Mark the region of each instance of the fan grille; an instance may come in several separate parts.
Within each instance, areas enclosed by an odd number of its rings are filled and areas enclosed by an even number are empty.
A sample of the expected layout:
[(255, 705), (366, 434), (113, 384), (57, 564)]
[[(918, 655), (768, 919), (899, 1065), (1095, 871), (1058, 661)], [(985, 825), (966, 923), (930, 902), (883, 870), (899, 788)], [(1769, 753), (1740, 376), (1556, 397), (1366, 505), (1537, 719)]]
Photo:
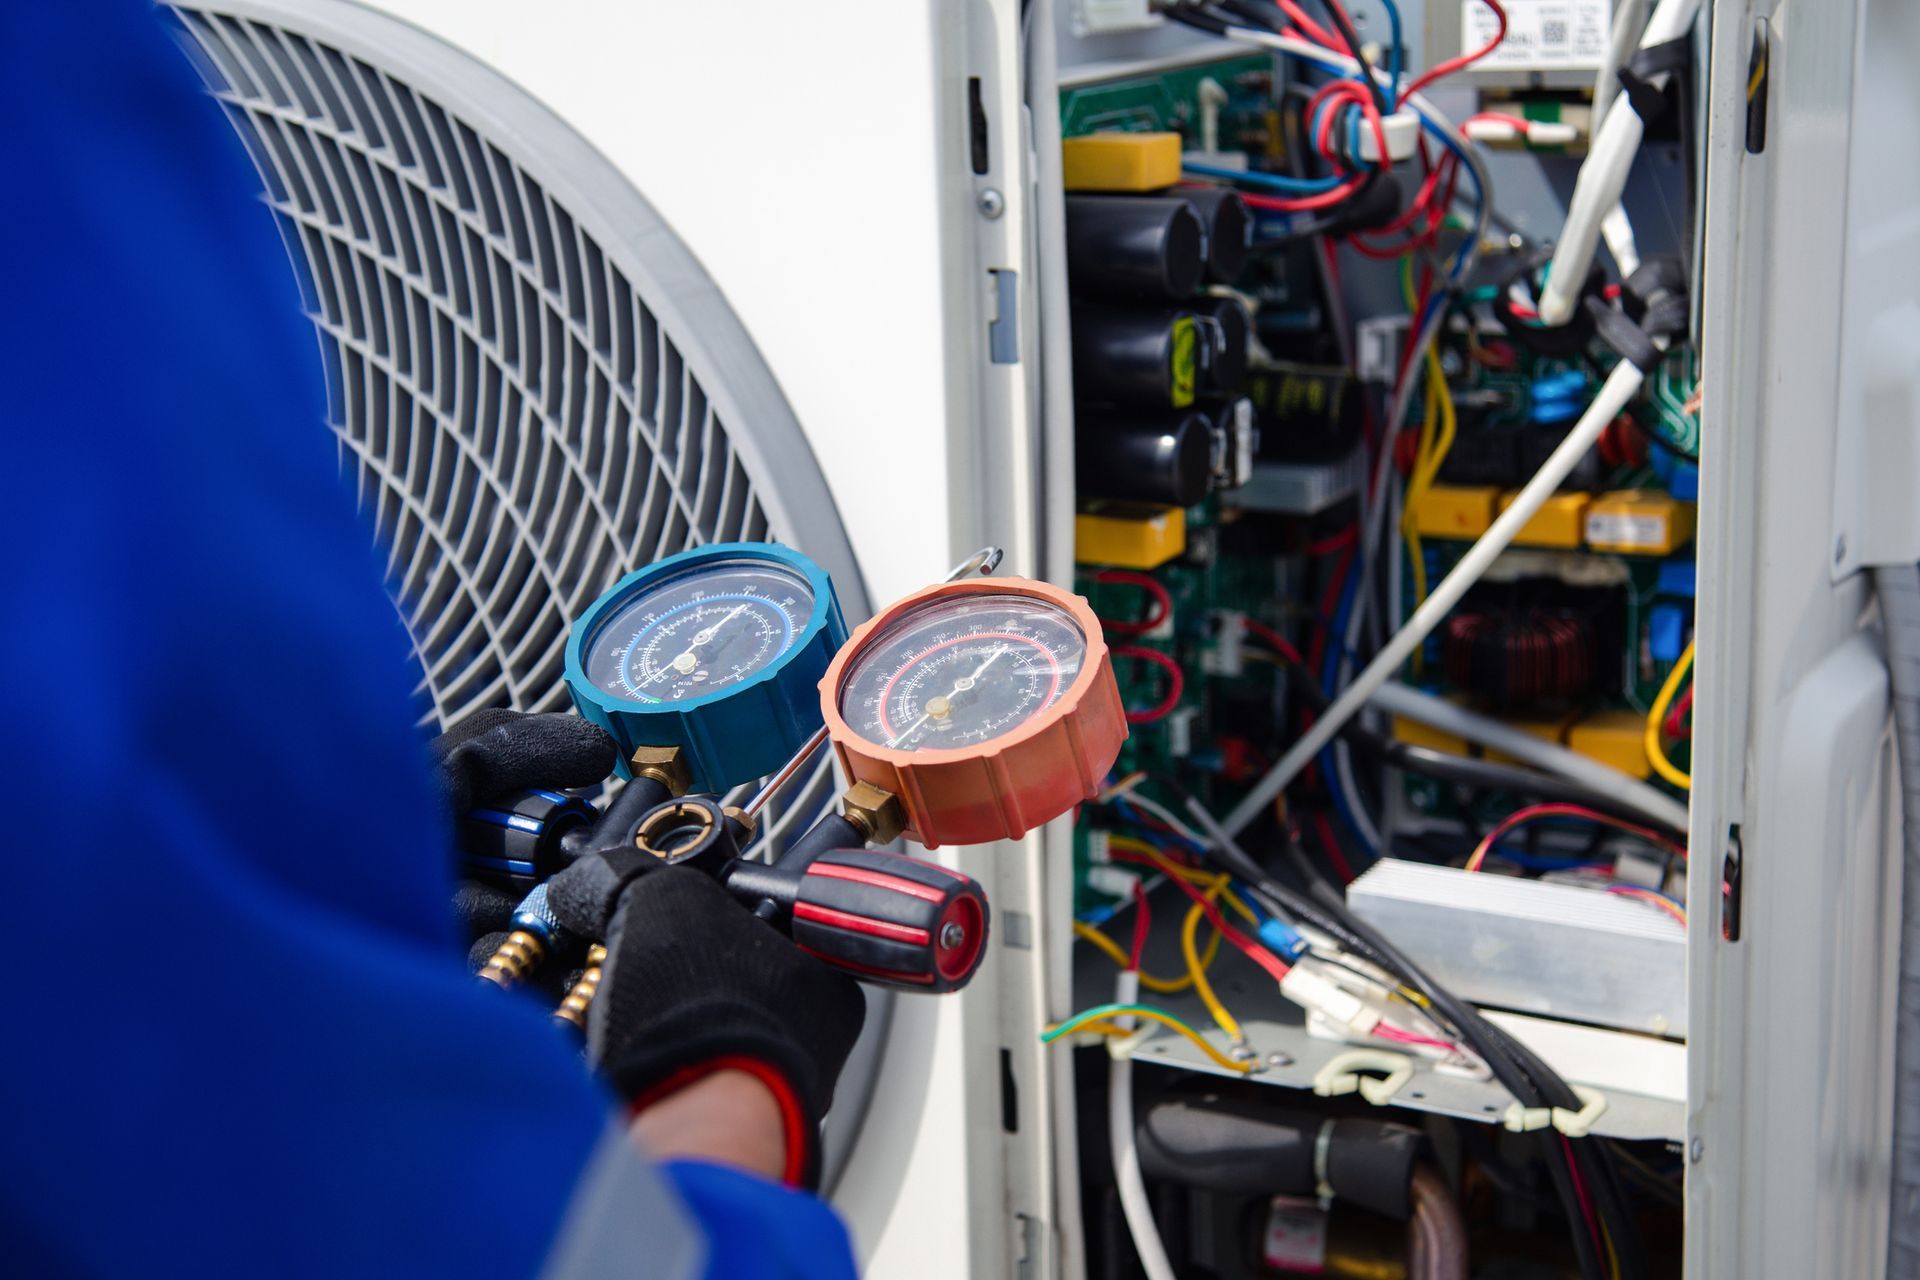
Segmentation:
[[(502, 141), (417, 87), (422, 81), (368, 49), (350, 50), (320, 36), (224, 9), (178, 8), (184, 42), (251, 153), (300, 273), (305, 304), (320, 334), (339, 455), (385, 551), (387, 580), (423, 669), (420, 691), (429, 725), (444, 725), (486, 705), (550, 711), (568, 706), (563, 656), (569, 622), (621, 574), (695, 544), (768, 538), (844, 552), (846, 538), (828, 504), (831, 532), (792, 530), (767, 512), (782, 509), (759, 486), (710, 389), (723, 371), (695, 368), (658, 292), (646, 298), (622, 263), (663, 239), (557, 198), (539, 152)], [(771, 821), (816, 813), (831, 796), (831, 768), (826, 760), (794, 779)], [(665, 277), (699, 272), (676, 240)], [(723, 376), (772, 379), (757, 359), (743, 372), (731, 358)], [(857, 617), (864, 603), (841, 571), (842, 600)], [(605, 226), (627, 227), (627, 245)]]

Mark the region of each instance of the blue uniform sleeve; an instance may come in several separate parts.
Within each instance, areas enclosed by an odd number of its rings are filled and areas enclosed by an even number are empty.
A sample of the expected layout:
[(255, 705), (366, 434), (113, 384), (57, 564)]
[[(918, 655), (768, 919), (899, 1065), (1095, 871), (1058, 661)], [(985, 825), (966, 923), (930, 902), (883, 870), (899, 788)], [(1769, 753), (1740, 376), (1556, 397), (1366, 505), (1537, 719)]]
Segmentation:
[(842, 1221), (826, 1204), (815, 1197), (724, 1166), (704, 1162), (675, 1161), (662, 1169), (693, 1214), (708, 1241), (707, 1276), (712, 1280), (728, 1277), (751, 1277), (757, 1280), (851, 1280), (857, 1274), (850, 1241)]
[[(10, 1274), (531, 1275), (539, 1271), (608, 1118), (607, 1101), (535, 1005), (478, 989), (461, 969), (448, 906), (451, 860), (409, 701), (417, 673), (325, 430), (316, 336), (300, 314), (291, 263), (237, 141), (150, 7), (138, 0), (0, 5), (0, 234), (8, 260), (0, 297), (0, 592), (0, 756), (5, 757), (9, 976), (0, 998), (7, 1159), (0, 1161), (0, 1271)], [(827, 1228), (819, 1205), (709, 1174), (687, 1186), (771, 1240)], [(778, 1274), (745, 1261), (732, 1275)]]

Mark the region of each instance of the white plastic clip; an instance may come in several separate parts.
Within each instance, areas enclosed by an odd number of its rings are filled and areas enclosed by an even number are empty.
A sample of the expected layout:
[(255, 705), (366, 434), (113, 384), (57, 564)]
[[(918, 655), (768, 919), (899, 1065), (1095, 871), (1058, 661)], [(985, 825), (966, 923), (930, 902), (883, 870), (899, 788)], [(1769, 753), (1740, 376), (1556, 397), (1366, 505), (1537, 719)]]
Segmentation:
[(1530, 1132), (1550, 1127), (1553, 1122), (1553, 1111), (1548, 1108), (1524, 1108), (1516, 1101), (1510, 1104), (1503, 1116), (1503, 1125), (1508, 1131), (1516, 1133)]
[[(1357, 1092), (1373, 1105), (1385, 1105), (1413, 1076), (1413, 1060), (1405, 1055), (1372, 1049), (1356, 1049), (1334, 1056), (1315, 1074), (1313, 1090), (1318, 1096), (1331, 1097)], [(1387, 1073), (1383, 1080), (1360, 1072), (1377, 1071)]]
[(1584, 1105), (1580, 1111), (1575, 1112), (1565, 1108), (1555, 1108), (1552, 1113), (1554, 1128), (1570, 1139), (1586, 1137), (1593, 1125), (1607, 1109), (1609, 1104), (1606, 1096), (1598, 1090), (1583, 1085), (1573, 1084), (1569, 1087)]

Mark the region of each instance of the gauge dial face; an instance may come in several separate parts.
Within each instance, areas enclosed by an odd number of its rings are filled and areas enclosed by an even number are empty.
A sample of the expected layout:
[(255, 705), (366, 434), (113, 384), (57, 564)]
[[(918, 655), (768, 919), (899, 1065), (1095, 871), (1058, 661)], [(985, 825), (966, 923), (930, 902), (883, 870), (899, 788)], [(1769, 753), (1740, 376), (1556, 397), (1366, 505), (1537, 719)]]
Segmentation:
[(875, 635), (849, 666), (839, 694), (839, 714), (862, 739), (893, 750), (910, 751), (955, 749), (986, 743), (1016, 730), (1059, 701), (1073, 685), (1086, 657), (1088, 639), (1070, 614), (1047, 601), (1020, 595), (968, 594), (933, 600), (903, 615)]
[(745, 558), (705, 563), (642, 589), (599, 626), (586, 648), (584, 663), (587, 679), (601, 691), (632, 702), (661, 705), (691, 700), (748, 680), (774, 664), (791, 646), (813, 611), (816, 598), (805, 580), (781, 565)]

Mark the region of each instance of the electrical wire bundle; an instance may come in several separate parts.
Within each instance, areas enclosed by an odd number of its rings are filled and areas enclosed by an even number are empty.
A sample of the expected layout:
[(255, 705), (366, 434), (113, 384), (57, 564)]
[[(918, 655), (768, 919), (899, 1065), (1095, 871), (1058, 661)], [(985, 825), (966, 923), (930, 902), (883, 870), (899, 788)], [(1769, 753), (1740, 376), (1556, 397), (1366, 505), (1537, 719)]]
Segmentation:
[[(1284, 985), (1291, 973), (1345, 966), (1351, 981), (1409, 1011), (1373, 1033), (1421, 1051), (1477, 1057), (1523, 1109), (1582, 1109), (1578, 1095), (1534, 1053), (1433, 981), (1404, 953), (1348, 910), (1342, 895), (1301, 852), (1286, 806), (1296, 779), (1314, 780), (1357, 846), (1387, 852), (1356, 787), (1349, 756), (1355, 751), (1472, 792), (1496, 792), (1529, 802), (1486, 832), (1467, 861), (1472, 871), (1499, 857), (1531, 870), (1565, 869), (1612, 881), (1608, 862), (1533, 859), (1498, 843), (1523, 823), (1578, 821), (1621, 831), (1675, 858), (1685, 858), (1684, 809), (1663, 792), (1546, 742), (1500, 740), (1498, 723), (1474, 738), (1518, 759), (1499, 761), (1417, 747), (1371, 730), (1357, 715), (1374, 698), (1397, 713), (1420, 695), (1392, 680), (1438, 627), (1450, 680), (1507, 702), (1580, 699), (1604, 670), (1599, 623), (1574, 611), (1486, 609), (1455, 615), (1463, 597), (1634, 398), (1673, 330), (1636, 325), (1654, 297), (1671, 312), (1684, 280), (1629, 298), (1591, 278), (1591, 241), (1560, 252), (1544, 280), (1536, 257), (1489, 297), (1521, 347), (1577, 338), (1583, 353), (1598, 326), (1622, 356), (1554, 452), (1431, 593), (1411, 506), (1433, 485), (1457, 435), (1458, 417), (1435, 341), (1447, 312), (1459, 304), (1494, 215), (1484, 161), (1419, 91), (1491, 52), (1505, 35), (1506, 14), (1490, 0), (1500, 30), (1485, 46), (1405, 83), (1398, 15), (1389, 0), (1384, 69), (1373, 66), (1339, 0), (1317, 0), (1322, 22), (1293, 0), (1173, 4), (1166, 16), (1229, 40), (1287, 55), (1322, 74), (1302, 95), (1290, 174), (1189, 164), (1190, 175), (1243, 187), (1248, 205), (1298, 217), (1288, 235), (1314, 235), (1335, 330), (1350, 365), (1355, 342), (1345, 315), (1334, 236), (1361, 256), (1400, 260), (1412, 321), (1396, 361), (1384, 419), (1370, 424), (1371, 478), (1361, 486), (1358, 521), (1330, 549), (1313, 642), (1304, 656), (1278, 630), (1244, 619), (1251, 656), (1289, 671), (1305, 730), (1223, 821), (1217, 821), (1173, 780), (1158, 780), (1184, 799), (1196, 829), (1122, 780), (1105, 797), (1116, 820), (1144, 837), (1109, 836), (1111, 856), (1153, 874), (1133, 897), (1135, 944), (1129, 952), (1087, 919), (1074, 932), (1121, 965), (1122, 990), (1194, 991), (1235, 1051), (1245, 1038), (1205, 975), (1227, 943)], [(1583, 1276), (1642, 1275), (1646, 1266), (1608, 1145), (1543, 1129), (1527, 1138), (1551, 1176)], [(1123, 1050), (1114, 1054), (1112, 1138), (1122, 1202), (1149, 1276), (1171, 1275), (1131, 1159), (1130, 1082)], [(1151, 890), (1173, 883), (1189, 901), (1181, 937), (1186, 974), (1169, 978), (1141, 973)], [(1647, 724), (1648, 755), (1665, 781), (1684, 788), (1690, 779), (1665, 758), (1663, 742), (1685, 737), (1690, 650), (1671, 670)], [(1049, 1040), (1088, 1031), (1122, 1047), (1143, 1019), (1169, 1025), (1166, 1012), (1118, 998), (1049, 1029)], [(1234, 837), (1274, 810), (1281, 814), (1279, 848), (1306, 886), (1294, 889), (1246, 853)], [(1397, 556), (1381, 554), (1388, 528), (1406, 539), (1417, 610), (1404, 626), (1385, 626)], [(1397, 213), (1341, 220), (1390, 181), (1395, 142), (1420, 175)], [(1395, 445), (1423, 384), (1426, 410), (1406, 472), (1405, 507), (1396, 506)], [(1603, 887), (1685, 920), (1683, 907), (1655, 888), (1621, 882)], [(1350, 878), (1326, 809), (1311, 814), (1331, 862)], [(1662, 0), (1647, 39), (1691, 13), (1692, 0)], [(1227, 1070), (1247, 1067), (1184, 1023), (1177, 1028)], [(1617, 214), (1607, 240), (1628, 273), (1632, 233)], [(1541, 325), (1543, 313), (1564, 327), (1565, 297), (1593, 298), (1564, 335)], [(1136, 637), (1164, 622), (1143, 582), (1148, 610), (1117, 633)], [(1531, 133), (1527, 122), (1483, 116), (1471, 122), (1482, 132)], [(1512, 367), (1521, 357), (1505, 342), (1487, 353), (1488, 368)], [(1289, 934), (1307, 941), (1291, 956), (1272, 942)], [(1403, 112), (1418, 117), (1419, 138), (1407, 146)], [(1587, 317), (1618, 300), (1627, 308), (1596, 321)], [(1203, 952), (1197, 934), (1203, 923), (1213, 931)]]

